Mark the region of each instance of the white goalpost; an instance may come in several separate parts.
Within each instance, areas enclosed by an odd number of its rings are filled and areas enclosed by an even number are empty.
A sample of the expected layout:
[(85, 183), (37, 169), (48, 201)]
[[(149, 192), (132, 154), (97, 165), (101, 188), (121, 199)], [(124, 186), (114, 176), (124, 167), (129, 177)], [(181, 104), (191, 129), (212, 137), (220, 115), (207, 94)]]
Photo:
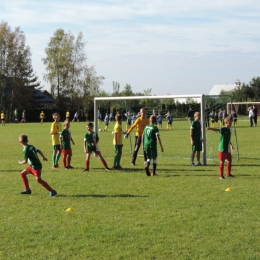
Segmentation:
[[(206, 135), (205, 112), (205, 95), (202, 94), (198, 95), (177, 95), (155, 96), (131, 96), (109, 97), (94, 97), (94, 130), (98, 132), (98, 120), (97, 115), (99, 107), (99, 103), (103, 101), (115, 102), (118, 101), (125, 102), (133, 100), (151, 100), (160, 102), (169, 100), (173, 100), (175, 102), (184, 103), (193, 100), (196, 104), (196, 111), (200, 112), (201, 116), (202, 134), (203, 144), (202, 153), (202, 157), (203, 165), (207, 165), (207, 149), (206, 151), (207, 144)], [(177, 152), (178, 146), (182, 147), (183, 146), (188, 147), (183, 150), (187, 158), (191, 152), (189, 139), (189, 131), (190, 127), (184, 114), (182, 118), (179, 122), (181, 127), (180, 131), (182, 131), (182, 135), (176, 141), (173, 146), (169, 146), (169, 142), (173, 140), (177, 137), (174, 127), (176, 121), (173, 121), (173, 128), (170, 133), (170, 131), (164, 131), (163, 133), (167, 140), (163, 140), (163, 143), (167, 146), (165, 150), (170, 149)], [(154, 110), (151, 108), (143, 107), (147, 110)]]

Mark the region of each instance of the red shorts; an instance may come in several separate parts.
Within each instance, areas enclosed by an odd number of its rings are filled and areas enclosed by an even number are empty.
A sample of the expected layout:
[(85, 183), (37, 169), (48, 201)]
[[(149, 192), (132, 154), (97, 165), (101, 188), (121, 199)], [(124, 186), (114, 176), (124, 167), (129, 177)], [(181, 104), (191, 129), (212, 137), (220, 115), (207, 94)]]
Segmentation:
[(221, 161), (225, 161), (226, 160), (231, 162), (232, 158), (231, 160), (231, 153), (225, 152), (218, 152), (218, 159)]
[(72, 149), (71, 148), (69, 149), (62, 149), (62, 155), (68, 155), (72, 156)]
[(28, 168), (27, 166), (25, 170), (36, 177), (41, 178), (41, 169), (34, 170), (29, 167), (31, 166), (28, 166)]

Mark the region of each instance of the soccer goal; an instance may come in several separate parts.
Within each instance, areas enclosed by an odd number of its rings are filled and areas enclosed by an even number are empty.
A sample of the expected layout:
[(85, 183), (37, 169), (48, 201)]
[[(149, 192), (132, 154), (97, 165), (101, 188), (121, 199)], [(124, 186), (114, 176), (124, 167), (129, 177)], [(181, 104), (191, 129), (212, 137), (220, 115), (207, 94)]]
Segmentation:
[[(114, 112), (112, 113), (120, 112), (123, 116), (122, 130), (125, 130), (127, 118), (124, 116), (128, 112), (135, 117), (142, 106), (145, 108), (147, 113), (147, 119), (153, 114), (157, 115), (160, 113), (163, 118), (162, 126), (158, 126), (165, 152), (161, 153), (158, 148), (158, 155), (164, 157), (184, 158), (190, 160), (191, 149), (190, 136), (190, 118), (188, 118), (188, 112), (190, 108), (194, 112), (200, 112), (201, 116), (203, 146), (203, 150), (201, 156), (204, 166), (211, 162), (218, 162), (217, 157), (217, 151), (219, 139), (219, 135), (212, 131), (206, 131), (206, 126), (221, 127), (223, 123), (222, 119), (217, 120), (215, 116), (213, 121), (212, 113), (219, 115), (220, 111), (226, 110), (226, 104), (231, 100), (229, 96), (209, 96), (201, 94), (202, 95), (177, 95), (155, 96), (135, 96), (113, 97), (94, 97), (94, 120), (95, 132), (101, 127), (98, 123), (97, 116), (98, 110), (102, 110), (107, 113)], [(135, 129), (128, 139), (124, 139), (124, 145), (123, 154), (130, 154), (134, 146)], [(172, 126), (168, 126), (166, 116), (168, 113), (172, 113), (173, 119)], [(141, 156), (142, 152), (140, 148), (139, 155)]]

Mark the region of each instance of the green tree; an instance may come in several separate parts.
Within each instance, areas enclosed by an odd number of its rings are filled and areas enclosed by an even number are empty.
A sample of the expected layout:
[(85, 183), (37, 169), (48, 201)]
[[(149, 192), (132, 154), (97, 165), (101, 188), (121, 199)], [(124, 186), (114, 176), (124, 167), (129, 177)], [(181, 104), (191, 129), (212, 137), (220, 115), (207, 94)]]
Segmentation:
[(34, 107), (34, 100), (33, 95), (35, 88), (40, 86), (38, 79), (35, 75), (31, 63), (31, 54), (29, 46), (26, 46), (25, 41), (26, 39), (24, 34), (18, 26), (13, 32), (10, 27), (6, 22), (2, 21), (0, 25), (0, 93), (2, 109), (7, 110), (7, 115), (11, 115), (13, 108), (24, 109), (28, 109)]

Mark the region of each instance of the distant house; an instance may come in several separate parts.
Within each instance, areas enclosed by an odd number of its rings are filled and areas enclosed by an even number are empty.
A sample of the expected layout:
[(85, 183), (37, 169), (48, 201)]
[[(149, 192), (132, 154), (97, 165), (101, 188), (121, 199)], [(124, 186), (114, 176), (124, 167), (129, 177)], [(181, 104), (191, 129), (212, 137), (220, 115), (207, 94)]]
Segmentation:
[(212, 89), (210, 90), (209, 95), (220, 95), (220, 94), (222, 90), (227, 91), (231, 91), (235, 89), (236, 87), (240, 86), (240, 81), (238, 80), (233, 84), (228, 84), (218, 85), (214, 85)]
[(54, 99), (50, 93), (46, 90), (39, 90), (35, 89), (34, 93), (35, 101), (36, 102), (39, 109), (51, 109), (55, 100)]

